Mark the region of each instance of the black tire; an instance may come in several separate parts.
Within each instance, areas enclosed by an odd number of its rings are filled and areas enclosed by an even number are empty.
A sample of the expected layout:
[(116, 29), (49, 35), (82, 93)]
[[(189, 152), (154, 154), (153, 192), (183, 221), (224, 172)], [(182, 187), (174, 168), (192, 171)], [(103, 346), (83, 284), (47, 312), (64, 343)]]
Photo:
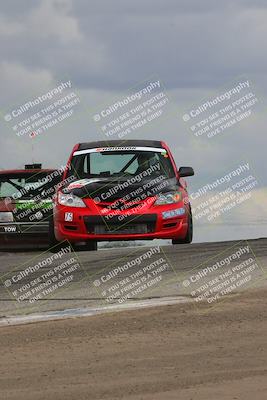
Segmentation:
[(173, 245), (178, 244), (188, 244), (192, 242), (193, 238), (193, 222), (191, 213), (191, 209), (190, 212), (188, 228), (186, 235), (184, 239), (172, 239), (172, 243)]
[(84, 251), (97, 251), (97, 241), (95, 240), (89, 240), (91, 241), (87, 241), (85, 246), (82, 247), (84, 247)]
[(97, 241), (93, 240), (89, 240), (82, 244), (81, 243), (77, 244), (74, 244), (74, 250), (77, 251), (81, 252), (86, 251), (97, 251)]
[[(49, 218), (49, 234), (48, 232), (49, 249), (52, 253), (56, 253), (65, 248), (69, 246), (69, 245), (68, 241), (64, 241), (60, 242), (56, 239), (54, 231), (54, 223), (53, 216), (52, 214)], [(73, 251), (72, 245), (71, 247), (70, 245), (71, 251)]]
[(49, 247), (57, 246), (56, 245), (60, 243), (57, 240), (55, 236), (54, 229), (54, 223), (53, 216), (52, 214), (49, 218), (49, 231), (48, 233)]

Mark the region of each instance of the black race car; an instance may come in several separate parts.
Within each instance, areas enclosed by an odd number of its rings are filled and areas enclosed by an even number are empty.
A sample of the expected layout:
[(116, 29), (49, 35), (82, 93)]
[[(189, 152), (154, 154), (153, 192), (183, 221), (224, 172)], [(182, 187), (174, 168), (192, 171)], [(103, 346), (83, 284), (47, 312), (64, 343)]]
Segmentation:
[(31, 164), (25, 166), (25, 170), (4, 170), (0, 171), (0, 249), (17, 245), (21, 245), (33, 243), (37, 240), (39, 244), (47, 242), (48, 234), (49, 218), (52, 213), (52, 198), (59, 183), (62, 177), (61, 171), (53, 169), (42, 169), (41, 164)]

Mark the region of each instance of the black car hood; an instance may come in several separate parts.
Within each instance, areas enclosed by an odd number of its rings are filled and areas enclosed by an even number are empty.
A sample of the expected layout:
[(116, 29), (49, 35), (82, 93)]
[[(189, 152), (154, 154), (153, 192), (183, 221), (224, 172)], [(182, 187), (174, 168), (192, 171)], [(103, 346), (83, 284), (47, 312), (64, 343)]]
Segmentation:
[(162, 193), (178, 190), (179, 186), (176, 178), (167, 178), (161, 175), (148, 179), (143, 179), (139, 182), (136, 182), (130, 178), (126, 179), (122, 179), (106, 177), (102, 178), (91, 178), (73, 181), (73, 182), (62, 189), (63, 193), (70, 193), (81, 198), (92, 198), (102, 202), (111, 202), (126, 196), (132, 200), (142, 197), (142, 198), (149, 197)]

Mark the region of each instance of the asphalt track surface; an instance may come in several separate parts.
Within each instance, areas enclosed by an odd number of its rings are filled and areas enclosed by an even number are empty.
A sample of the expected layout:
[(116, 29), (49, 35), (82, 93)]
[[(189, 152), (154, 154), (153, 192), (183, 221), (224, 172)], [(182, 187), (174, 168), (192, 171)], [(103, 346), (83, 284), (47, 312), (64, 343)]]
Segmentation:
[[(1, 322), (12, 324), (15, 319), (47, 314), (53, 310), (72, 317), (82, 315), (81, 310), (109, 309), (108, 313), (87, 318), (71, 318), (32, 324), (17, 322), (18, 326), (0, 326), (1, 378), (0, 397), (11, 400), (81, 399), (134, 400), (204, 400), (208, 399), (225, 400), (235, 399), (250, 400), (265, 400), (267, 391), (266, 376), (266, 298), (266, 257), (267, 239), (245, 241), (166, 246), (159, 249), (150, 247), (117, 249), (92, 252), (67, 253), (59, 259), (51, 259), (54, 253), (48, 252), (1, 253), (1, 302)], [(49, 278), (56, 277), (55, 269), (60, 270), (65, 279), (73, 278), (62, 288), (58, 289), (29, 305), (28, 286), (40, 294), (41, 280), (49, 290)], [(39, 262), (48, 259), (52, 262), (44, 266), (29, 274), (29, 267), (37, 267)], [(198, 302), (195, 294), (211, 293), (215, 299), (207, 297)], [(131, 294), (128, 299), (119, 303), (121, 292)], [(15, 298), (16, 292), (25, 297), (24, 302)], [(161, 306), (169, 300), (179, 303)], [(151, 308), (139, 307), (147, 301)], [(114, 313), (119, 307), (124, 307), (124, 311)], [(112, 301), (108, 299), (107, 294), (114, 294)], [(129, 311), (129, 306), (139, 308)], [(222, 298), (215, 298), (219, 292)], [(27, 322), (37, 322), (28, 318)], [(76, 262), (71, 264), (72, 257)], [(135, 288), (127, 291), (130, 286)], [(67, 273), (72, 268), (74, 272)]]
[(74, 400), (78, 399), (85, 400), (213, 400), (267, 400), (267, 367), (266, 327), (267, 315), (266, 306), (267, 290), (257, 288), (226, 299), (216, 307), (200, 304), (198, 309), (191, 303), (187, 303), (97, 315), (86, 318), (76, 318), (15, 326), (0, 327), (1, 377), (0, 398), (11, 400)]
[(219, 302), (242, 291), (266, 286), (267, 239), (256, 239), (256, 240), (192, 244), (188, 245), (162, 246), (158, 247), (149, 242), (146, 247), (106, 249), (92, 252), (67, 252), (58, 258), (50, 251), (0, 252), (0, 322), (7, 321), (9, 317), (39, 314), (56, 311), (72, 310), (69, 315), (75, 315), (75, 310), (118, 309), (147, 304), (156, 305), (169, 300), (178, 302), (193, 301), (196, 306), (202, 301), (215, 306)]

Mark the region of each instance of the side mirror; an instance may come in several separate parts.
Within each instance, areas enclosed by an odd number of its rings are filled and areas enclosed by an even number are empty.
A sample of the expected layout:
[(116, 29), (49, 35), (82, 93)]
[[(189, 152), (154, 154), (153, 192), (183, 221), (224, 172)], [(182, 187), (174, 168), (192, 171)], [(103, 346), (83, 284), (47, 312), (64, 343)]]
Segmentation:
[(194, 171), (192, 167), (180, 167), (178, 173), (179, 171), (179, 176), (182, 177), (192, 176), (194, 175)]

